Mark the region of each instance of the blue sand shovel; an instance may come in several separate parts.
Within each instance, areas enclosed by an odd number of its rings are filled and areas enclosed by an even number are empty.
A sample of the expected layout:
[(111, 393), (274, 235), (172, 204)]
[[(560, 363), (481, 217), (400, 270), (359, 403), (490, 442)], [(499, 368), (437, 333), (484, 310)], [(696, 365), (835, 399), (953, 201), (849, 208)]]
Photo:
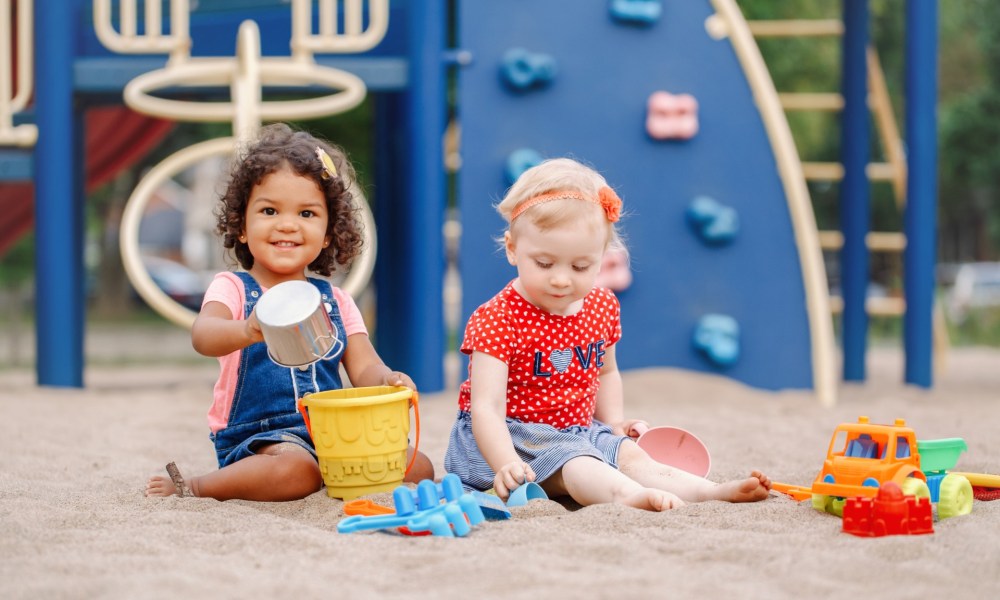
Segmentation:
[(532, 499), (548, 499), (547, 495), (538, 483), (528, 482), (513, 490), (510, 495), (506, 504), (494, 494), (480, 491), (472, 491), (471, 494), (482, 510), (484, 517), (489, 520), (504, 520), (512, 518), (509, 508), (524, 506)]

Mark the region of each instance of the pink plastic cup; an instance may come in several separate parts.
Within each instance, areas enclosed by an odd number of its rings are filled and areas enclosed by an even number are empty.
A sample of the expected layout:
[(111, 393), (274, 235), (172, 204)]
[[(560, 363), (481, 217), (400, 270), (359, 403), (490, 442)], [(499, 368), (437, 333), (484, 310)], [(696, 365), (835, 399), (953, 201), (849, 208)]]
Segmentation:
[(638, 445), (657, 462), (683, 470), (702, 477), (708, 476), (711, 466), (711, 457), (706, 445), (694, 434), (681, 428), (669, 426), (663, 426), (648, 428), (640, 424), (634, 428), (641, 433), (637, 441)]

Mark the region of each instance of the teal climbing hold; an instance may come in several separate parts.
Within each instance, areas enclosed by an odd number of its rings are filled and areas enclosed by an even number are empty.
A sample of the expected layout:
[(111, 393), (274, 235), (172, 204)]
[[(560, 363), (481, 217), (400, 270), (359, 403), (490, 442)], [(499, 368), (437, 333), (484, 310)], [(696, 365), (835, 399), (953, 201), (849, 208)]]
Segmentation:
[(521, 175), (525, 171), (541, 163), (544, 159), (540, 153), (530, 148), (523, 148), (512, 151), (507, 157), (505, 167), (505, 175), (508, 185), (513, 184)]
[(523, 48), (512, 48), (505, 53), (503, 57), (500, 70), (501, 76), (505, 83), (515, 90), (522, 91), (545, 86), (553, 80), (557, 71), (556, 60), (548, 54), (531, 52)]
[(610, 7), (610, 12), (613, 18), (620, 21), (643, 25), (650, 25), (656, 22), (660, 18), (662, 11), (662, 5), (661, 0), (612, 0)]
[(736, 363), (740, 354), (740, 328), (738, 322), (731, 316), (719, 314), (707, 314), (700, 318), (693, 334), (693, 344), (696, 350), (710, 362), (719, 367), (729, 367)]
[(686, 211), (687, 222), (696, 234), (705, 244), (718, 246), (728, 244), (735, 238), (739, 231), (740, 225), (738, 213), (734, 208), (725, 205), (707, 196), (700, 196), (692, 200)]

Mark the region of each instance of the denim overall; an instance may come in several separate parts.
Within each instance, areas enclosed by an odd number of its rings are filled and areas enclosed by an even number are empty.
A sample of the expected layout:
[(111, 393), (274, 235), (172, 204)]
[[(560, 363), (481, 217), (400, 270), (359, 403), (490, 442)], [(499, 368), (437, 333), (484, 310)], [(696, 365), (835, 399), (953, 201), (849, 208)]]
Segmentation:
[[(329, 281), (309, 277), (310, 282), (318, 288), (336, 331), (338, 342), (326, 357), (306, 367), (287, 367), (276, 364), (270, 359), (265, 342), (254, 343), (242, 350), (235, 391), (227, 426), (210, 436), (215, 446), (220, 468), (253, 454), (261, 444), (284, 442), (300, 445), (316, 456), (313, 444), (303, 419), (296, 407), (296, 398), (310, 393), (343, 388), (339, 367), (347, 342), (344, 325)], [(244, 318), (248, 318), (262, 294), (259, 284), (247, 272), (236, 272), (244, 284), (245, 297)]]

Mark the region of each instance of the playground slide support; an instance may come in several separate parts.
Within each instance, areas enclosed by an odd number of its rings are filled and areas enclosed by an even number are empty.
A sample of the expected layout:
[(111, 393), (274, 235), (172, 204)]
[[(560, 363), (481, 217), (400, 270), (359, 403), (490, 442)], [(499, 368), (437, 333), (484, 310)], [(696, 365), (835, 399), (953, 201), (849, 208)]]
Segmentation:
[(844, 108), (841, 117), (841, 160), (844, 170), (839, 207), (841, 226), (844, 242), (840, 252), (840, 278), (844, 309), (842, 315), (843, 377), (845, 381), (864, 381), (866, 373), (865, 362), (868, 326), (868, 314), (865, 306), (869, 276), (869, 253), (866, 240), (870, 227), (870, 186), (866, 172), (869, 160), (871, 136), (870, 118), (867, 100), (867, 54), (869, 18), (868, 0), (845, 0), (843, 7), (844, 33), (842, 41), (843, 62), (842, 73), (842, 92), (844, 99)]
[(759, 49), (734, 0), (710, 0), (721, 19), (709, 28), (710, 35), (718, 24), (716, 36), (729, 38), (746, 75), (770, 140), (786, 195), (800, 261), (808, 311), (813, 371), (813, 385), (817, 399), (826, 408), (836, 404), (837, 391), (834, 364), (834, 340), (827, 283), (813, 211), (799, 158), (787, 119)]
[(937, 40), (938, 0), (910, 0), (906, 5), (906, 60), (905, 83), (906, 111), (905, 118), (908, 153), (908, 199), (904, 217), (904, 230), (908, 241), (904, 254), (904, 293), (907, 308), (904, 317), (905, 382), (923, 387), (932, 386), (932, 331), (935, 279), (937, 176)]
[(81, 3), (62, 0), (37, 0), (35, 26), (35, 109), (39, 126), (34, 162), (36, 252), (35, 256), (36, 358), (37, 384), (64, 387), (83, 387), (85, 299), (83, 253), (83, 162), (83, 121), (81, 111), (75, 106), (73, 84), (73, 53), (80, 17)]

